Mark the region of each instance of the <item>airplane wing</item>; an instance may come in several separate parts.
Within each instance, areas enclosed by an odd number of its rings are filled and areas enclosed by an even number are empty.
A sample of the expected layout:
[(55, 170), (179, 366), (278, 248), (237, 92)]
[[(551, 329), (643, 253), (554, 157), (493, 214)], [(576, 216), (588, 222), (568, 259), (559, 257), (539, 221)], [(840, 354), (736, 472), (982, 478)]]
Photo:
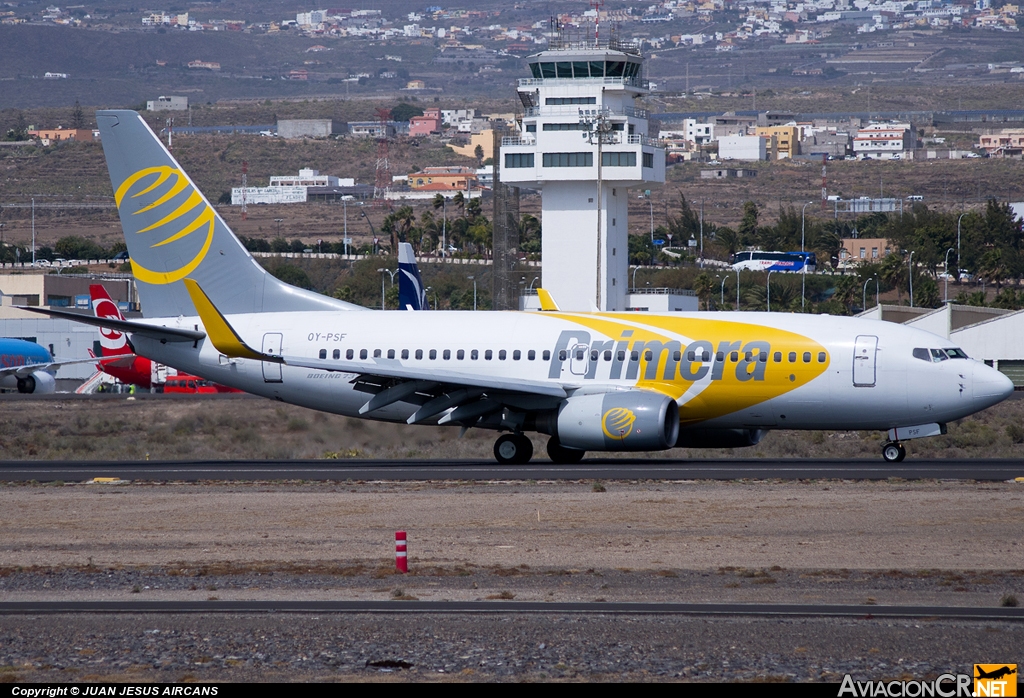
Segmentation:
[(19, 377), (25, 377), (37, 371), (55, 371), (63, 366), (86, 363), (94, 363), (97, 361), (92, 358), (87, 359), (55, 360), (49, 362), (45, 362), (0, 368), (0, 377), (11, 375), (15, 375)]

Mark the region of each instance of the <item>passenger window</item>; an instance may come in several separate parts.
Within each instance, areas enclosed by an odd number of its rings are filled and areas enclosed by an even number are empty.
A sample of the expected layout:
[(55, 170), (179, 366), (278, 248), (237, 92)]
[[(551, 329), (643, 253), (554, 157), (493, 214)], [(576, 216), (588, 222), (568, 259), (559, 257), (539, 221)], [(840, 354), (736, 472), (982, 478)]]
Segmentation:
[(914, 358), (926, 361), (931, 361), (930, 355), (927, 349), (923, 348), (913, 348), (913, 356)]
[(673, 354), (673, 360), (677, 362), (681, 360), (681, 352), (676, 350)]
[(340, 359), (340, 351), (339, 349), (335, 349), (332, 354), (333, 358), (333, 359), (337, 360)]
[(810, 363), (811, 361), (811, 353), (809, 352), (804, 352), (803, 355), (803, 362), (806, 363)]
[(492, 350), (485, 350), (484, 358), (489, 361), (492, 360), (493, 354)]
[(782, 362), (782, 353), (780, 352), (775, 352), (773, 356), (774, 363), (778, 363)]
[(745, 360), (749, 363), (752, 359), (753, 355), (751, 351), (746, 351), (745, 354)]
[(506, 350), (499, 350), (498, 355), (498, 359), (504, 361), (502, 360), (506, 360), (507, 353)]
[(612, 358), (612, 351), (610, 350), (605, 350), (604, 353), (603, 357), (605, 361), (610, 361)]
[(360, 359), (364, 360), (367, 359), (368, 353), (366, 349), (361, 349), (359, 355)]
[(463, 350), (458, 350), (456, 356), (457, 360), (464, 360), (465, 356), (465, 351)]
[(451, 356), (451, 350), (447, 349), (443, 351), (443, 359), (446, 360), (450, 360)]
[(536, 359), (536, 351), (534, 350), (529, 350), (527, 356), (528, 360), (532, 361)]
[(521, 359), (521, 351), (519, 350), (514, 350), (513, 353), (513, 360), (518, 361)]
[(423, 359), (423, 350), (418, 348), (415, 352), (415, 357), (418, 361)]
[(542, 359), (545, 361), (549, 361), (551, 357), (551, 353), (550, 350), (544, 350), (542, 355)]
[(470, 356), (471, 360), (478, 360), (479, 358), (479, 354), (478, 350), (471, 350)]
[(354, 357), (354, 350), (349, 348), (346, 352), (346, 359), (351, 361)]
[(599, 352), (596, 350), (592, 350), (590, 356), (590, 360), (593, 361), (597, 361), (599, 356)]
[(322, 359), (326, 359), (327, 357), (327, 350), (322, 348), (319, 352), (319, 358)]
[(558, 360), (563, 362), (567, 359), (567, 354), (565, 350), (560, 350), (558, 356)]
[(789, 352), (788, 357), (789, 364), (790, 363), (796, 363), (797, 359), (797, 355), (796, 352)]
[(617, 353), (617, 359), (620, 363), (621, 362), (625, 360), (625, 351), (621, 350), (620, 349)]
[(406, 361), (409, 357), (409, 350), (404, 348), (401, 352), (401, 358)]
[(759, 356), (758, 357), (759, 362), (763, 363), (767, 363), (768, 356), (767, 352), (760, 352)]
[(732, 362), (738, 362), (739, 358), (739, 355), (737, 351), (733, 351), (732, 353), (731, 351), (731, 357), (730, 357)]
[(693, 351), (689, 351), (687, 355), (687, 359), (691, 362), (695, 361), (695, 352)]
[(646, 352), (645, 350), (644, 356), (645, 360), (649, 362), (653, 360), (653, 353), (651, 350), (647, 350)]
[(583, 360), (584, 356), (584, 350), (580, 349), (579, 348), (576, 352), (576, 359), (579, 360)]
[(373, 353), (374, 358), (380, 358), (381, 356), (381, 350), (379, 349), (375, 349)]
[(818, 355), (818, 363), (825, 363), (826, 361), (826, 353), (824, 352), (819, 352)]
[(724, 362), (725, 358), (725, 356), (724, 352), (719, 351), (716, 355), (716, 360), (719, 362)]
[(432, 360), (436, 360), (437, 356), (437, 350), (433, 349), (429, 350), (429, 359)]
[(390, 359), (394, 359), (396, 354), (394, 349), (389, 349), (387, 353), (387, 358)]
[(630, 360), (633, 361), (639, 361), (639, 352), (635, 350), (632, 350), (630, 354)]

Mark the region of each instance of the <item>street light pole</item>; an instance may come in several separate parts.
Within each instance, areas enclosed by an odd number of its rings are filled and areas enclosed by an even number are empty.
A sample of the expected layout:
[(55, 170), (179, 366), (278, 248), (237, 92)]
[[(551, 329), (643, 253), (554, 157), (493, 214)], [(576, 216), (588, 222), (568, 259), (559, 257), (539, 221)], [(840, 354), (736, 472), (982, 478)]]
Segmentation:
[(386, 272), (391, 276), (392, 288), (394, 285), (394, 276), (398, 270), (392, 271), (388, 269), (384, 268), (378, 268), (377, 271), (381, 273), (382, 283), (382, 304), (381, 309), (384, 310), (386, 309), (385, 304), (385, 278), (382, 274)]
[(727, 277), (721, 277), (719, 274), (715, 276), (722, 279), (720, 293), (720, 308), (724, 308), (724, 285)]
[(737, 279), (736, 286), (736, 310), (739, 311), (740, 309), (740, 269), (736, 269), (736, 275)]
[(948, 269), (948, 259), (949, 253), (954, 251), (954, 248), (949, 248), (945, 254), (944, 267), (944, 303), (948, 303), (948, 282), (949, 278)]
[(766, 297), (767, 301), (767, 311), (770, 312), (770, 279), (771, 273), (774, 273), (774, 270), (768, 271), (766, 287), (767, 291)]
[(806, 207), (814, 202), (808, 202), (803, 205), (801, 216), (801, 252), (804, 256), (801, 276), (802, 282), (801, 309), (803, 312), (805, 308), (805, 286), (806, 270), (805, 241), (805, 215)]
[(959, 283), (960, 275), (960, 270), (962, 266), (961, 259), (961, 222), (966, 212), (964, 212), (959, 216), (957, 224), (957, 268), (958, 266), (957, 275), (957, 280)]
[(868, 278), (864, 283), (862, 291), (862, 310), (866, 310), (866, 288), (868, 284), (872, 281), (874, 281), (876, 286), (876, 307), (878, 303), (877, 297), (878, 289), (877, 277)]
[(473, 281), (473, 288), (474, 292), (473, 299), (474, 297), (473, 306), (473, 310), (476, 311), (477, 309), (477, 283), (474, 275), (471, 275), (466, 278)]
[(908, 278), (909, 282), (910, 302), (910, 307), (913, 308), (914, 306), (913, 299), (913, 295), (912, 260), (914, 251), (912, 251), (908, 260)]

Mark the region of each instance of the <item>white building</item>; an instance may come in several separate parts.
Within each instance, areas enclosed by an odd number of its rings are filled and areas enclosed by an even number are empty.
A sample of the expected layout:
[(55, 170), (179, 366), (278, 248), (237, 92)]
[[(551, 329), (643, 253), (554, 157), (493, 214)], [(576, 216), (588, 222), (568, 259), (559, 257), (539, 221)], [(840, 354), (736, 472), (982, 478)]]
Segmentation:
[(355, 182), (353, 178), (344, 179), (328, 175), (321, 175), (318, 170), (304, 168), (299, 171), (298, 176), (271, 176), (270, 181), (270, 187), (304, 187), (343, 186), (354, 186)]
[(714, 123), (701, 123), (694, 119), (684, 119), (683, 125), (686, 139), (698, 147), (714, 140)]
[(762, 160), (768, 159), (767, 138), (760, 136), (754, 136), (737, 135), (733, 136), (723, 136), (718, 139), (719, 149), (719, 160), (745, 160), (749, 161)]
[(908, 123), (872, 123), (858, 130), (857, 134), (853, 140), (853, 153), (859, 159), (901, 159), (909, 157), (912, 150), (915, 146), (915, 137), (912, 125)]
[(188, 109), (188, 98), (184, 96), (161, 96), (154, 100), (147, 101), (147, 111), (183, 111)]
[(615, 44), (606, 48), (587, 43), (537, 53), (528, 59), (532, 77), (518, 80), (518, 95), (526, 107), (520, 135), (501, 140), (500, 181), (542, 189), (543, 261), (543, 285), (562, 309), (576, 311), (604, 310), (621, 311), (628, 307), (628, 188), (665, 182), (665, 151), (648, 133), (648, 113), (634, 102), (648, 93), (648, 83), (642, 77), (642, 57), (634, 47)]

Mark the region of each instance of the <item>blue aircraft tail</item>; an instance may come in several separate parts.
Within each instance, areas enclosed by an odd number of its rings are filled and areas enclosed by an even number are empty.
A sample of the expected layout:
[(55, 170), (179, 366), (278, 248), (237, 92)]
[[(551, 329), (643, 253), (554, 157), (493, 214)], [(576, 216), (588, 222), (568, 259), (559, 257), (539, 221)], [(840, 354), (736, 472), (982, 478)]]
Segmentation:
[(408, 243), (399, 243), (399, 309), (414, 310), (429, 310), (425, 289), (416, 262), (412, 246)]

